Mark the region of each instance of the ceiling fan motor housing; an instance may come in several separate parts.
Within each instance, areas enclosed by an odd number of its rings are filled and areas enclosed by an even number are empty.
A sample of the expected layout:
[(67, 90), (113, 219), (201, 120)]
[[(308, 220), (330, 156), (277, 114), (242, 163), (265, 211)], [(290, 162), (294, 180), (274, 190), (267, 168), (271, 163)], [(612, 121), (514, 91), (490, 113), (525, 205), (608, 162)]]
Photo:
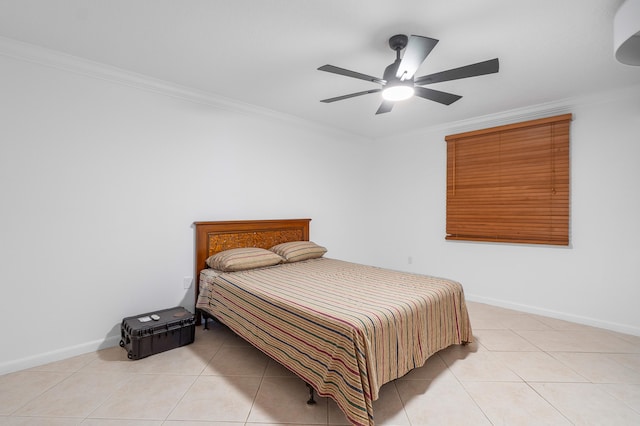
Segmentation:
[(398, 52), (406, 47), (408, 42), (408, 36), (407, 36), (403, 34), (399, 34), (392, 36), (389, 40), (389, 45), (391, 49), (397, 52)]

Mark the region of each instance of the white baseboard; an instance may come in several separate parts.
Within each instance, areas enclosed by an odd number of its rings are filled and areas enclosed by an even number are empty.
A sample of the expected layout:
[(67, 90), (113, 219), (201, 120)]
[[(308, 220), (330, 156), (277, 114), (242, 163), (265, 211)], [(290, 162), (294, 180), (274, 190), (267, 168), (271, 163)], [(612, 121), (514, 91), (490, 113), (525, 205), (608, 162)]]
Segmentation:
[(91, 352), (119, 345), (120, 335), (106, 336), (106, 338), (48, 352), (10, 361), (0, 364), (0, 375), (35, 367), (38, 366)]
[(553, 310), (496, 299), (469, 294), (465, 294), (466, 300), (505, 308), (528, 313), (540, 315), (572, 322), (585, 325), (601, 328), (613, 331), (636, 336), (640, 336), (640, 327), (600, 320), (593, 318), (576, 315)]

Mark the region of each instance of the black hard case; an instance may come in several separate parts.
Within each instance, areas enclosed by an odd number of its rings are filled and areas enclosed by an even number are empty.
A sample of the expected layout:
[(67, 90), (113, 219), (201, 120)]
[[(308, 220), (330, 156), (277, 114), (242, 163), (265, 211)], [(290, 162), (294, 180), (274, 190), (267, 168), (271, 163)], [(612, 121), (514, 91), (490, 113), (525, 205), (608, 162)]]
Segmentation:
[[(193, 314), (182, 307), (177, 307), (124, 318), (122, 321), (120, 346), (127, 350), (129, 359), (137, 360), (148, 356), (193, 343), (195, 335), (195, 318)], [(139, 319), (153, 314), (159, 315), (160, 319), (156, 321), (141, 322)]]

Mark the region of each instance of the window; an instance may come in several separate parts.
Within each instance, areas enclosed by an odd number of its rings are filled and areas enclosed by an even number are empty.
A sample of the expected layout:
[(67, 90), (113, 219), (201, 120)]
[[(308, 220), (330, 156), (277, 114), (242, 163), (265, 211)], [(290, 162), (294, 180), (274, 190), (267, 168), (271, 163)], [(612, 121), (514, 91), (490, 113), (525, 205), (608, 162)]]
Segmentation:
[(447, 208), (446, 239), (458, 240), (563, 245), (569, 245), (569, 130), (572, 114), (558, 116), (447, 136)]

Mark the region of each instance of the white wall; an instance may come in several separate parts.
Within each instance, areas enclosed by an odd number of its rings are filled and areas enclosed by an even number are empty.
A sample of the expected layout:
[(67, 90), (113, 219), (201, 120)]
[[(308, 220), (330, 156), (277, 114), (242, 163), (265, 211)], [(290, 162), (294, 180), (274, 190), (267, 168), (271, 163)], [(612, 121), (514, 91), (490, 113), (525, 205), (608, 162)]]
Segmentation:
[[(445, 241), (446, 207), (446, 150), (445, 135), (457, 133), (456, 125), (377, 141), (379, 179), (375, 185), (380, 187), (378, 222), (392, 224), (380, 238), (374, 263), (387, 267), (447, 277), (463, 282), (468, 299), (552, 316), (640, 335), (640, 310), (636, 307), (640, 297), (640, 100), (640, 88), (636, 87), (624, 92), (571, 101), (565, 107), (574, 114), (571, 131), (571, 247), (561, 247)], [(491, 127), (477, 123), (476, 128)]]
[(183, 276), (193, 276), (193, 221), (311, 217), (312, 238), (328, 247), (331, 256), (366, 261), (359, 234), (347, 231), (360, 225), (366, 193), (367, 161), (362, 159), (362, 140), (354, 136), (330, 131), (290, 119), (177, 98), (106, 80), (0, 55), (0, 115), (2, 119), (0, 147), (0, 235), (0, 310), (4, 324), (0, 357), (0, 374), (118, 343), (121, 318), (177, 304), (193, 307), (193, 290), (183, 290)]

